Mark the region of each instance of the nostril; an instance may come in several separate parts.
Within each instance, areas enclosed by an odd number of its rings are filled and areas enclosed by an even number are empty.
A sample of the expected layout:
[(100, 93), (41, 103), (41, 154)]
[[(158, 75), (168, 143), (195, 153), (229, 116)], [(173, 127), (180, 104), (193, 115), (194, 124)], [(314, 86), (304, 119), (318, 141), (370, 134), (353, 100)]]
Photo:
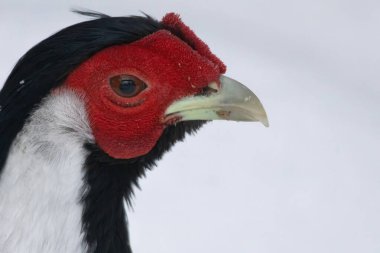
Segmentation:
[(216, 83), (212, 83), (207, 86), (203, 88), (202, 89), (200, 93), (199, 94), (199, 95), (208, 96), (212, 94), (217, 93), (219, 89), (218, 85)]

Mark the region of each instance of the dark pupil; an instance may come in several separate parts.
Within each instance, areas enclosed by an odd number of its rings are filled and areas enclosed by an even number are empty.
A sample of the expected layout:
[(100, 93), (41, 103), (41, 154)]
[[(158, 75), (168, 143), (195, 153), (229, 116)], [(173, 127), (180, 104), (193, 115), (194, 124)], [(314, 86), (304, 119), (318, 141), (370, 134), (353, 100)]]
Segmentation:
[(133, 94), (136, 90), (136, 85), (134, 80), (129, 79), (125, 79), (120, 81), (120, 91), (124, 94), (128, 95), (129, 94)]

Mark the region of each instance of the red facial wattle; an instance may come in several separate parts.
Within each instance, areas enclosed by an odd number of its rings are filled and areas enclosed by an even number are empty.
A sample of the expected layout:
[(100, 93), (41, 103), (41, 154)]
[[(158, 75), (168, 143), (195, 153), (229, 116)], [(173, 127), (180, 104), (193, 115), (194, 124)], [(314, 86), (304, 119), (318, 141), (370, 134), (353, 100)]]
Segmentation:
[[(173, 31), (160, 30), (142, 39), (126, 45), (118, 45), (102, 50), (90, 58), (73, 71), (68, 78), (65, 85), (84, 96), (90, 123), (97, 144), (112, 157), (126, 159), (140, 156), (149, 152), (154, 146), (165, 128), (163, 121), (165, 111), (170, 104), (181, 98), (199, 93), (210, 83), (218, 80), (220, 75), (226, 70), (222, 62), (209, 52), (208, 47), (201, 41), (173, 14), (169, 14), (166, 18), (168, 22), (167, 27)], [(147, 87), (137, 95), (133, 97), (123, 97), (114, 92), (110, 85), (110, 79), (118, 75), (132, 75), (146, 83)], [(181, 33), (181, 39), (172, 33)]]

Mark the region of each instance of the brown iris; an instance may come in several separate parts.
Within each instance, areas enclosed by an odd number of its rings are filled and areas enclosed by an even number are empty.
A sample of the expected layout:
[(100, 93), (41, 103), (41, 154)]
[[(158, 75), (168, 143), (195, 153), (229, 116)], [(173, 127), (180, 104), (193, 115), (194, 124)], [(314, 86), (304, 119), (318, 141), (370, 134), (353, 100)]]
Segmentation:
[(133, 97), (137, 95), (144, 90), (147, 86), (143, 81), (136, 77), (131, 75), (118, 75), (113, 77), (111, 77), (109, 82), (112, 89), (115, 93), (122, 97), (126, 97), (128, 98)]

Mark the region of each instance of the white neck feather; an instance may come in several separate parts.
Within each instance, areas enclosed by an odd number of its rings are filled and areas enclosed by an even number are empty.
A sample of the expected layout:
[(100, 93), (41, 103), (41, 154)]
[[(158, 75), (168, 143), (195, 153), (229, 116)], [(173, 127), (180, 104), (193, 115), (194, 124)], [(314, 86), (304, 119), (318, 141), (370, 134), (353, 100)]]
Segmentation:
[(13, 143), (6, 163), (0, 178), (0, 252), (5, 253), (27, 252), (31, 253), (58, 252), (83, 252), (86, 246), (82, 243), (81, 224), (82, 207), (80, 201), (82, 187), (83, 167), (86, 157), (86, 152), (83, 147), (84, 142), (94, 142), (88, 122), (83, 100), (73, 92), (61, 90), (48, 96), (33, 113)]

